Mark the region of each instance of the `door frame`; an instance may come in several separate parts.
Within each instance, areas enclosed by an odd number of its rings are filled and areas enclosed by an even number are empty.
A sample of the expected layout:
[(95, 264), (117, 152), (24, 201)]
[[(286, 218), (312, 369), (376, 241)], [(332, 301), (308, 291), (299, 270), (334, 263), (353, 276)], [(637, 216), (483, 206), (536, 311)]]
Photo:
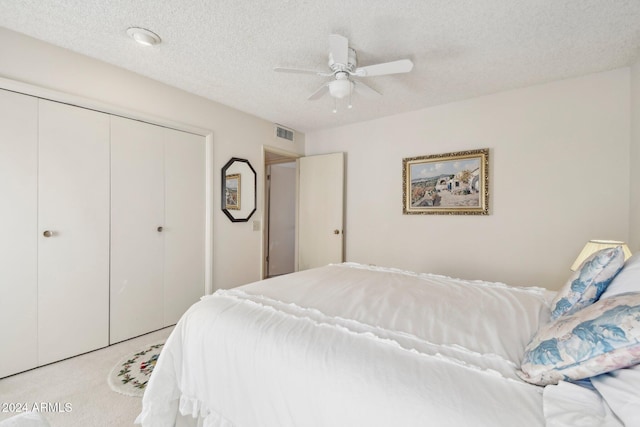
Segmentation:
[[(269, 187), (270, 183), (269, 176), (267, 172), (267, 167), (274, 164), (294, 162), (298, 159), (305, 156), (301, 154), (284, 150), (268, 145), (262, 145), (262, 152), (263, 159), (262, 164), (264, 180), (264, 185), (262, 190), (264, 195), (262, 210), (263, 214), (262, 223), (261, 265), (261, 279), (267, 278), (268, 269), (267, 264), (267, 258), (269, 251), (268, 245), (269, 241)], [(295, 243), (295, 256), (294, 265), (297, 272), (297, 237)], [(296, 236), (297, 234), (297, 177), (296, 180), (296, 192), (295, 196), (296, 200)]]

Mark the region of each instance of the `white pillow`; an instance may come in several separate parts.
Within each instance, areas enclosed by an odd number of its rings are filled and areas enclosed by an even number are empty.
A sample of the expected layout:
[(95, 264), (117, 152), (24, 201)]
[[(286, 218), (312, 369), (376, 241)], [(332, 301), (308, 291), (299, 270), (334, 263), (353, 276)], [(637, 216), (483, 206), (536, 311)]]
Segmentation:
[(564, 381), (560, 381), (557, 385), (550, 385), (543, 388), (543, 411), (545, 418), (545, 427), (566, 427), (570, 426), (593, 427), (625, 427), (619, 420), (605, 400), (593, 386), (588, 387)]
[(600, 297), (602, 299), (611, 297), (620, 294), (630, 292), (640, 292), (640, 252), (637, 252), (626, 261), (622, 269), (614, 278), (605, 291)]
[(601, 395), (618, 418), (623, 422), (626, 427), (640, 427), (640, 364), (631, 368), (618, 370), (591, 378), (592, 384)]
[(0, 427), (50, 427), (50, 425), (46, 419), (38, 412), (24, 412), (3, 421), (0, 421)]

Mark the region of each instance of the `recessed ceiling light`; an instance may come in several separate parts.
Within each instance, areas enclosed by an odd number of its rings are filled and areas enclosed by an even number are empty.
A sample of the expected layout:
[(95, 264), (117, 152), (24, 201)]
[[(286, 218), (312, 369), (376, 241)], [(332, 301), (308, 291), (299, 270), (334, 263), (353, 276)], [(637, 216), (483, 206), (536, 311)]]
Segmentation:
[(127, 34), (131, 37), (138, 43), (145, 46), (151, 46), (159, 44), (161, 42), (161, 38), (153, 32), (146, 29), (141, 28), (137, 27), (131, 27), (127, 29)]

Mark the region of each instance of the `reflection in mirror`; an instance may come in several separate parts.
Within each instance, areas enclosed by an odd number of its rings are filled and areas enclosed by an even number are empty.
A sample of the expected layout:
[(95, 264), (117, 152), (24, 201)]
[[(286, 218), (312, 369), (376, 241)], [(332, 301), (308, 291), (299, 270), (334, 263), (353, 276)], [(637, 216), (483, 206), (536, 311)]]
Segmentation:
[(229, 160), (222, 169), (221, 174), (222, 186), (221, 190), (222, 194), (221, 207), (226, 216), (233, 222), (246, 222), (253, 214), (256, 210), (256, 173), (248, 160), (234, 157)]
[(225, 208), (229, 210), (240, 210), (241, 202), (241, 183), (240, 185), (241, 174), (233, 174), (231, 175), (226, 175), (225, 180), (226, 184), (225, 197), (226, 201)]

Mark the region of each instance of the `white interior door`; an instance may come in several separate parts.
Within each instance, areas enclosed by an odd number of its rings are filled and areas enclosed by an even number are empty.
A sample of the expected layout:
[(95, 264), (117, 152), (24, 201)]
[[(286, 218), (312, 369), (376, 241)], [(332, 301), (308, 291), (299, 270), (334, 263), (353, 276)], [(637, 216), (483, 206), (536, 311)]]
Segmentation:
[(203, 137), (175, 130), (164, 128), (165, 154), (165, 201), (164, 256), (164, 326), (175, 324), (186, 310), (205, 293), (205, 214), (206, 210), (205, 141)]
[(303, 157), (298, 160), (298, 261), (298, 271), (322, 266), (332, 263), (339, 263), (343, 261), (343, 231), (344, 163), (344, 153), (336, 153), (324, 155)]
[(114, 343), (164, 327), (163, 300), (164, 255), (163, 232), (164, 222), (164, 159), (163, 128), (138, 121), (113, 116), (111, 120), (111, 237), (110, 342)]
[(0, 350), (0, 378), (37, 366), (37, 128), (38, 106), (36, 98), (11, 92), (0, 90), (0, 199), (0, 223), (4, 225), (2, 238), (0, 240), (0, 332), (2, 350)]
[(45, 364), (108, 345), (109, 263), (109, 116), (98, 112), (39, 99), (39, 132), (38, 217), (39, 221), (38, 274), (38, 317), (39, 363)]

